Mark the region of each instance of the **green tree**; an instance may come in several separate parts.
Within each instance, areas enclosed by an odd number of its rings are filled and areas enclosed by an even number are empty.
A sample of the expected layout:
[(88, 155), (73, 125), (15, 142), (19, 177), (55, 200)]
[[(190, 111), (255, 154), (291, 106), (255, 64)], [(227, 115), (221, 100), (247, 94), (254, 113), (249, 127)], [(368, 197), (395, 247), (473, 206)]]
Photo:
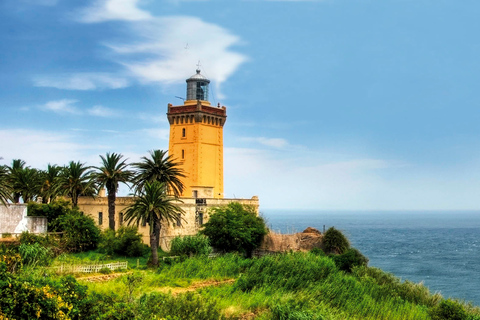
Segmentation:
[(261, 242), (268, 231), (265, 225), (263, 218), (259, 217), (253, 207), (243, 205), (237, 202), (232, 202), (226, 206), (212, 208), (208, 222), (204, 226), (200, 233), (206, 235), (209, 239), (213, 247), (227, 252), (236, 251), (243, 253), (248, 257), (251, 257), (253, 250), (260, 246)]
[(6, 166), (2, 165), (1, 167), (0, 165), (0, 203), (7, 205), (9, 200), (11, 200), (11, 195), (12, 191), (9, 182), (8, 172), (8, 168)]
[(60, 189), (58, 184), (60, 175), (62, 170), (61, 166), (48, 164), (47, 166), (47, 170), (40, 172), (40, 195), (42, 198), (42, 203), (50, 203), (56, 199), (59, 195)]
[(141, 161), (133, 164), (137, 171), (133, 181), (135, 186), (135, 190), (137, 194), (141, 192), (147, 182), (151, 183), (154, 181), (158, 181), (164, 183), (167, 188), (167, 192), (176, 196), (180, 196), (184, 190), (184, 186), (181, 179), (185, 177), (183, 170), (179, 167), (179, 163), (174, 161), (171, 156), (167, 156), (167, 151), (155, 150), (150, 152), (150, 158), (142, 156)]
[(58, 180), (59, 184), (59, 189), (61, 193), (66, 196), (70, 197), (73, 206), (76, 207), (78, 203), (78, 196), (95, 196), (95, 190), (94, 181), (92, 178), (92, 172), (91, 167), (87, 166), (79, 162), (71, 161), (68, 166), (63, 168)]
[(26, 162), (20, 159), (13, 159), (12, 161), (12, 165), (8, 168), (9, 174), (8, 176), (9, 184), (12, 189), (12, 199), (13, 203), (19, 203), (21, 195), (21, 192), (17, 190), (15, 186), (18, 174), (18, 172), (24, 169)]
[(74, 208), (68, 212), (68, 214), (59, 216), (56, 220), (56, 224), (58, 225), (58, 229), (64, 232), (62, 239), (62, 244), (65, 250), (72, 252), (79, 252), (91, 250), (96, 248), (100, 240), (101, 234), (100, 230), (96, 225), (94, 220), (90, 217), (85, 215), (77, 209)]
[(19, 195), (22, 199), (25, 204), (36, 199), (40, 192), (40, 188), (41, 180), (39, 171), (37, 169), (28, 167), (24, 167), (15, 171), (13, 183), (12, 184), (14, 191), (15, 197)]
[[(150, 151), (150, 158), (142, 156), (141, 161), (133, 164), (137, 171), (133, 180), (136, 195), (139, 194), (142, 190), (147, 182), (151, 183), (155, 181), (161, 182), (165, 184), (167, 189), (167, 193), (172, 194), (176, 197), (178, 197), (183, 193), (184, 187), (182, 180), (185, 176), (184, 172), (180, 167), (179, 163), (174, 161), (171, 156), (167, 156), (167, 152), (159, 150)], [(159, 240), (160, 232), (160, 227), (158, 224), (155, 231), (157, 235), (157, 240)]]
[(342, 232), (338, 230), (331, 226), (325, 233), (323, 237), (322, 242), (324, 249), (325, 253), (329, 254), (331, 253), (338, 254), (342, 254), (346, 252), (350, 248), (350, 244), (348, 240)]
[(115, 153), (107, 153), (105, 157), (101, 156), (100, 157), (102, 161), (102, 166), (96, 168), (99, 172), (95, 172), (93, 176), (100, 187), (105, 187), (107, 191), (108, 197), (109, 227), (110, 229), (115, 230), (115, 208), (116, 194), (120, 183), (127, 183), (131, 180), (133, 173), (132, 171), (128, 170), (128, 165), (124, 159), (122, 161), (123, 155)]
[(150, 244), (152, 255), (152, 263), (154, 266), (158, 266), (158, 247), (159, 245), (157, 232), (155, 230), (161, 230), (161, 222), (170, 222), (178, 220), (184, 212), (175, 202), (178, 199), (168, 196), (166, 184), (154, 180), (152, 183), (146, 182), (143, 189), (135, 200), (133, 204), (126, 208), (124, 212), (124, 217), (128, 224), (133, 222), (137, 224), (137, 228), (139, 224), (149, 224)]

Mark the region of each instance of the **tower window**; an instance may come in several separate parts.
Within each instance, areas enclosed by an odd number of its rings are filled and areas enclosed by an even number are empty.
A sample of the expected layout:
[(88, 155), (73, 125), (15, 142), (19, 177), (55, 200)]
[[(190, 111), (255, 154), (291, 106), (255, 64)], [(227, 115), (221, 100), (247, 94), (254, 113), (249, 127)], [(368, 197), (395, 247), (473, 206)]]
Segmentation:
[(182, 128), (182, 137), (185, 138), (186, 136), (186, 128)]
[(185, 158), (185, 151), (183, 148), (181, 154), (181, 159), (184, 160)]
[(102, 225), (103, 223), (103, 212), (98, 212), (98, 225)]
[(123, 214), (121, 211), (119, 214), (119, 220), (118, 218), (119, 222), (119, 225), (122, 226), (123, 224)]

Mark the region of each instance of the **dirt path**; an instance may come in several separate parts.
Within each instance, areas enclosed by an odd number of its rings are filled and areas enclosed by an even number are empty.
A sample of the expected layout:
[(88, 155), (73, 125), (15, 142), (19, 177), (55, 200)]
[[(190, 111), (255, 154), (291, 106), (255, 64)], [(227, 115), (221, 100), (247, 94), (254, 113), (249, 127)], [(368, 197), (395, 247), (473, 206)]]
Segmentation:
[(132, 273), (130, 272), (126, 273), (117, 273), (101, 275), (90, 276), (84, 277), (80, 277), (76, 279), (80, 281), (93, 282), (103, 282), (111, 280), (127, 274), (128, 274)]
[(218, 286), (235, 282), (236, 279), (228, 279), (226, 280), (210, 280), (195, 282), (193, 283), (188, 287), (183, 288), (179, 287), (163, 287), (157, 288), (157, 290), (155, 291), (167, 293), (170, 292), (174, 295), (176, 295), (187, 292), (195, 291), (202, 288), (214, 286)]

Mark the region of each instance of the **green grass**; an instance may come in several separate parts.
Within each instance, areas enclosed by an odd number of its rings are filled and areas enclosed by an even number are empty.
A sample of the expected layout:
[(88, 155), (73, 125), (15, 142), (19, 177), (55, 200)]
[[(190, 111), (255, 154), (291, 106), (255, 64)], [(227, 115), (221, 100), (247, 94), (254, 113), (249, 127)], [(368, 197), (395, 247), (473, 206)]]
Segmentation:
[[(429, 320), (439, 309), (441, 302), (445, 300), (438, 294), (432, 294), (425, 286), (407, 281), (402, 282), (398, 278), (379, 269), (366, 267), (356, 267), (350, 274), (340, 270), (329, 257), (308, 253), (289, 253), (253, 259), (246, 259), (238, 255), (230, 254), (214, 258), (196, 257), (162, 261), (158, 269), (147, 269), (148, 256), (141, 258), (140, 268), (132, 270), (127, 274), (106, 282), (96, 283), (86, 283), (91, 297), (106, 297), (101, 307), (112, 312), (117, 308), (127, 308), (131, 314), (142, 314), (145, 319), (150, 309), (154, 308), (154, 301), (177, 301), (175, 305), (160, 312), (178, 312), (188, 314), (194, 308), (204, 308), (197, 318), (201, 319), (200, 314), (223, 314), (222, 318), (236, 319), (248, 314), (255, 314), (255, 319), (266, 320), (345, 320), (368, 319), (409, 320)], [(56, 263), (74, 260), (78, 263), (119, 261), (122, 257), (109, 257), (94, 251), (85, 253), (71, 254), (58, 258)], [(480, 312), (478, 308), (467, 304), (458, 302), (465, 311), (465, 320), (480, 319)], [(212, 283), (216, 281), (221, 285), (201, 286), (195, 293), (186, 292), (189, 287), (204, 283)], [(136, 258), (128, 260), (129, 265), (136, 268)], [(169, 290), (177, 294), (173, 297)], [(168, 316), (164, 313), (160, 318)], [(170, 319), (176, 319), (174, 315)]]

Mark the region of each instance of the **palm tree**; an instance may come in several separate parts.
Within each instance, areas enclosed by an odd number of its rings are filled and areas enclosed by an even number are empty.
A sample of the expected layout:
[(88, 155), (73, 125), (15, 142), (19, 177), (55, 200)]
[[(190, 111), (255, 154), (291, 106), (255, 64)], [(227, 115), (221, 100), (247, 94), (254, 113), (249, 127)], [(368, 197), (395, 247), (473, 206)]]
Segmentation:
[[(179, 167), (180, 163), (173, 161), (172, 156), (167, 156), (167, 152), (160, 150), (150, 151), (150, 158), (144, 157), (141, 158), (141, 162), (134, 163), (133, 165), (137, 170), (133, 182), (135, 189), (135, 193), (138, 194), (142, 191), (146, 182), (152, 182), (157, 181), (165, 183), (168, 194), (172, 194), (176, 197), (178, 197), (183, 193), (184, 187), (183, 183), (181, 179), (185, 177), (183, 170)], [(160, 235), (160, 226), (157, 226), (156, 232), (158, 242)]]
[(36, 199), (40, 192), (40, 188), (41, 182), (39, 170), (33, 168), (27, 167), (15, 170), (14, 180), (12, 184), (14, 191), (15, 196), (20, 196), (25, 204)]
[(173, 161), (172, 156), (167, 156), (167, 151), (155, 150), (150, 152), (150, 158), (144, 157), (141, 158), (141, 162), (135, 163), (132, 165), (138, 170), (134, 178), (133, 182), (135, 186), (135, 193), (140, 193), (146, 182), (150, 182), (157, 181), (165, 183), (168, 193), (177, 196), (177, 197), (181, 195), (184, 189), (183, 183), (180, 179), (185, 177), (183, 170), (179, 167), (180, 163)]
[(87, 166), (79, 162), (71, 161), (68, 166), (63, 168), (58, 180), (60, 193), (67, 196), (71, 198), (72, 204), (75, 208), (78, 205), (78, 196), (95, 196), (95, 190), (94, 181), (92, 178), (92, 172), (91, 167)]
[(115, 231), (115, 207), (116, 195), (120, 182), (125, 184), (131, 180), (133, 172), (127, 169), (128, 165), (123, 159), (123, 155), (114, 153), (107, 153), (106, 157), (100, 156), (102, 161), (102, 167), (94, 167), (99, 171), (94, 174), (94, 178), (100, 187), (105, 187), (107, 191), (108, 195), (109, 228)]
[(59, 177), (62, 171), (62, 167), (55, 165), (47, 164), (47, 170), (40, 173), (41, 179), (40, 194), (42, 197), (42, 203), (49, 203), (55, 200), (56, 197), (59, 196), (59, 192), (60, 192), (58, 184)]
[(26, 162), (20, 159), (13, 159), (12, 162), (12, 166), (8, 168), (9, 174), (9, 178), (8, 178), (10, 186), (11, 186), (13, 194), (12, 195), (12, 199), (13, 203), (19, 203), (21, 195), (21, 191), (15, 190), (15, 183), (17, 179), (18, 181), (18, 172), (24, 169)]
[(176, 198), (167, 196), (167, 188), (165, 183), (155, 181), (151, 183), (146, 182), (143, 189), (135, 200), (133, 204), (126, 208), (124, 212), (124, 217), (128, 224), (135, 222), (139, 227), (139, 224), (149, 224), (150, 242), (152, 257), (152, 264), (157, 267), (158, 264), (158, 249), (159, 245), (158, 236), (156, 230), (161, 230), (161, 222), (170, 222), (175, 221), (180, 218), (184, 211), (176, 204), (174, 202)]
[(3, 165), (1, 166), (0, 167), (0, 201), (3, 205), (7, 205), (9, 200), (11, 200), (11, 192), (12, 192), (8, 179), (8, 167), (7, 167)]

